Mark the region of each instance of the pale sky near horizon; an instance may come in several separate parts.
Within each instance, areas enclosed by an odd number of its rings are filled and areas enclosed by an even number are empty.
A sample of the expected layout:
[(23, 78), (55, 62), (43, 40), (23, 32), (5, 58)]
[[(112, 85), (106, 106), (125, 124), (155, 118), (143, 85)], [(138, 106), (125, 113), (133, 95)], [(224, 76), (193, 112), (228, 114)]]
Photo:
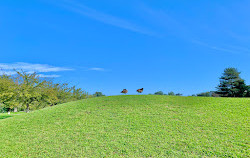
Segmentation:
[(121, 90), (125, 88), (132, 94), (136, 94), (136, 88), (145, 88), (144, 94), (153, 93), (160, 90), (166, 93), (172, 91), (186, 95), (190, 95), (202, 92), (215, 90), (224, 69), (228, 67), (236, 67), (241, 72), (241, 77), (246, 80), (246, 84), (250, 84), (250, 0), (244, 0), (212, 0), (208, 1), (200, 0), (196, 1), (178, 0), (161, 0), (157, 1), (147, 0), (107, 0), (103, 1), (91, 0), (36, 0), (32, 1), (24, 0), (0, 1), (0, 73), (13, 74), (13, 68), (22, 69), (28, 72), (37, 72), (44, 77), (51, 77), (60, 82), (69, 82), (91, 93), (101, 91), (107, 95), (119, 95)]

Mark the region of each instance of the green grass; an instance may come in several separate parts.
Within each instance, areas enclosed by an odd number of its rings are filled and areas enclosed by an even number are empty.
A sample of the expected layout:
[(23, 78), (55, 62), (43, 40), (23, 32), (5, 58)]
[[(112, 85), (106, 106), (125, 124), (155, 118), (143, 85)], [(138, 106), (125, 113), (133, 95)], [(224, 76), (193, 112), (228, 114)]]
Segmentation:
[(11, 112), (11, 114), (5, 113), (0, 113), (0, 120), (3, 119), (9, 118), (10, 117), (14, 117), (12, 116), (23, 114), (23, 112), (14, 112), (16, 113)]
[(149, 96), (140, 95), (142, 96), (118, 96), (95, 98), (72, 102), (20, 115), (0, 120), (0, 157), (249, 157), (249, 113), (250, 99), (230, 98), (216, 98), (161, 96), (147, 95)]

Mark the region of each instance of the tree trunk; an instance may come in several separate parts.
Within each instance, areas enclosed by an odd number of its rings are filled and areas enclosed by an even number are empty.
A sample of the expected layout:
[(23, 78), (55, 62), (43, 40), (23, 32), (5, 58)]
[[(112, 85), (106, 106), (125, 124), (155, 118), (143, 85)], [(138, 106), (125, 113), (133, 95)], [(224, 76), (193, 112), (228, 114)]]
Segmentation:
[(26, 113), (29, 113), (29, 109), (30, 111), (29, 107), (30, 109), (29, 104), (25, 105), (27, 106), (26, 111)]
[(5, 110), (8, 111), (9, 116), (11, 111), (11, 110), (12, 109), (8, 108)]
[(18, 110), (16, 106), (14, 109), (14, 112), (18, 112)]

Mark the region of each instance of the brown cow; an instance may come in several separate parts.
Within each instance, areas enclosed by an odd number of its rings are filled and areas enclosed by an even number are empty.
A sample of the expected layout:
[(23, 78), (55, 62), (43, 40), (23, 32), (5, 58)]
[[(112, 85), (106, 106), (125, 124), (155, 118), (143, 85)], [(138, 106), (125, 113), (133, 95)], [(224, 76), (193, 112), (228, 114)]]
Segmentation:
[(123, 93), (125, 94), (128, 93), (128, 90), (126, 89), (122, 89), (124, 90), (120, 92)]
[(139, 89), (137, 89), (137, 91), (138, 93), (142, 93), (143, 92), (143, 88)]

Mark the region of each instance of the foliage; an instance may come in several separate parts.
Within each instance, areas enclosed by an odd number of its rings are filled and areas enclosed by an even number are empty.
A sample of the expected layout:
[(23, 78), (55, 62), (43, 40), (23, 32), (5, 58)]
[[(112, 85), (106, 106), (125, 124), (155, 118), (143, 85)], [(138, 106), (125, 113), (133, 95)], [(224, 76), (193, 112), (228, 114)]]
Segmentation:
[(154, 95), (163, 95), (165, 94), (161, 91), (157, 91), (159, 92), (155, 92)]
[(6, 109), (11, 109), (17, 106), (18, 106), (19, 102), (16, 100), (18, 100), (17, 96), (18, 94), (17, 87), (13, 79), (9, 76), (3, 75), (4, 76), (0, 76), (0, 103), (2, 103)]
[(80, 88), (76, 88), (75, 86), (71, 87), (66, 83), (61, 84), (48, 80), (40, 78), (35, 72), (31, 74), (21, 71), (22, 72), (17, 71), (17, 74), (13, 76), (5, 76), (7, 75), (0, 76), (0, 102), (5, 108), (10, 110), (16, 107), (23, 108), (21, 109), (26, 109), (27, 113), (31, 109), (38, 109), (63, 103), (82, 99), (86, 98), (88, 94)]
[(205, 92), (197, 94), (197, 96), (206, 97), (210, 97), (210, 95), (211, 97), (210, 92)]
[(102, 92), (96, 92), (92, 95), (95, 97), (101, 97), (106, 95), (102, 94)]
[(178, 93), (174, 95), (178, 96), (182, 96), (184, 94)]
[(195, 97), (163, 96), (151, 95), (131, 96), (122, 96), (100, 97), (76, 101), (35, 111), (27, 114), (13, 115), (13, 117), (0, 120), (0, 157), (108, 157), (249, 157), (249, 112), (250, 98), (229, 98)]
[(168, 95), (173, 96), (175, 95), (175, 93), (171, 91), (172, 92), (168, 92)]
[(43, 92), (45, 92), (44, 89), (46, 89), (45, 84), (46, 81), (44, 80), (40, 80), (36, 73), (29, 74), (25, 72), (18, 72), (17, 71), (18, 75), (15, 79), (17, 84), (17, 92), (18, 90), (17, 98), (20, 104), (29, 112), (30, 108), (34, 108), (44, 101), (43, 98)]
[(165, 94), (161, 91), (157, 91), (159, 92), (155, 92), (154, 95), (167, 95), (174, 96), (174, 95), (178, 96), (182, 96), (182, 94), (180, 93), (175, 94), (173, 91), (172, 93), (172, 91), (167, 94)]
[(247, 88), (246, 93), (246, 97), (250, 97), (250, 85), (248, 85)]
[(244, 81), (240, 76), (240, 72), (235, 68), (226, 68), (224, 71), (224, 72), (220, 78), (220, 83), (217, 88), (218, 89), (216, 93), (221, 95), (223, 97), (243, 97), (247, 95), (247, 88), (248, 88)]
[(0, 113), (4, 113), (8, 111), (7, 110), (1, 103), (0, 105)]

